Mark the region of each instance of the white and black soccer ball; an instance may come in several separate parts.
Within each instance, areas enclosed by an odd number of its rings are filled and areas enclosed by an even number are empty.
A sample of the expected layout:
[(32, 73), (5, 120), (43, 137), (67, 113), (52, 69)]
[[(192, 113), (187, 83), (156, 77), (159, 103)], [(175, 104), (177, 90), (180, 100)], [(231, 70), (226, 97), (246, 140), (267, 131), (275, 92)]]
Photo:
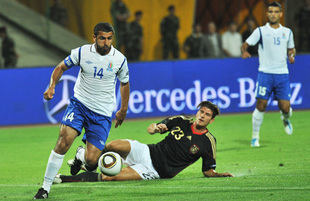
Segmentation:
[(100, 156), (98, 163), (99, 168), (102, 173), (109, 176), (114, 176), (118, 174), (121, 170), (123, 165), (123, 162), (121, 157), (118, 153), (112, 152), (107, 152)]

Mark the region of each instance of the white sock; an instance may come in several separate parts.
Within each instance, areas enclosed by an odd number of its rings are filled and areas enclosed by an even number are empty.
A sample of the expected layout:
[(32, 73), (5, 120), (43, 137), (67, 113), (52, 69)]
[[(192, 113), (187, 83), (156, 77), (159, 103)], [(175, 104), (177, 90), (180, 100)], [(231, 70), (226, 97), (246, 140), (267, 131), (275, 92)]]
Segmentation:
[(260, 128), (263, 122), (264, 112), (260, 112), (259, 110), (255, 108), (255, 109), (252, 115), (252, 138), (257, 138), (257, 139), (259, 138), (259, 134)]
[(83, 148), (84, 149), (80, 149), (76, 154), (76, 158), (80, 160), (80, 162), (81, 160), (84, 165), (85, 163), (85, 149)]
[(50, 189), (54, 179), (62, 165), (64, 157), (64, 155), (61, 155), (54, 152), (54, 150), (52, 150), (50, 155), (49, 158), (47, 165), (42, 188), (43, 188), (47, 191), (50, 192)]
[(285, 114), (281, 111), (280, 110), (281, 114), (281, 119), (284, 120), (288, 120), (292, 115), (292, 109), (291, 107), (289, 113)]

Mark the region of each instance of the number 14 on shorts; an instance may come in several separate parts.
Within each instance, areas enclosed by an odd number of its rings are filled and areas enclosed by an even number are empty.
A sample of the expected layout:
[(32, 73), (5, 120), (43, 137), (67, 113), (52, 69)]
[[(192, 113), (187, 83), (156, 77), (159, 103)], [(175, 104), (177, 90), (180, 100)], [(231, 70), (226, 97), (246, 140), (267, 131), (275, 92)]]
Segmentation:
[(65, 117), (65, 121), (70, 120), (70, 122), (72, 122), (74, 118), (74, 112), (70, 112), (72, 113), (68, 113)]

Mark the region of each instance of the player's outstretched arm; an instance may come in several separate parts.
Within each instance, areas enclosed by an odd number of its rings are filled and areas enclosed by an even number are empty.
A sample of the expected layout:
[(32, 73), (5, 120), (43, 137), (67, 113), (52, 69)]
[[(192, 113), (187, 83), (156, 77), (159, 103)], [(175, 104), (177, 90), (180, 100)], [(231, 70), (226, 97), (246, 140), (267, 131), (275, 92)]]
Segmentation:
[(48, 100), (52, 99), (55, 92), (55, 87), (62, 75), (63, 75), (64, 71), (68, 70), (68, 68), (64, 63), (64, 61), (62, 61), (56, 66), (51, 76), (50, 83), (48, 88), (44, 93), (44, 99)]
[(246, 59), (244, 58), (250, 58), (251, 56), (249, 52), (247, 50), (249, 46), (245, 41), (241, 47), (242, 57), (242, 58)]
[(120, 84), (121, 102), (121, 106), (120, 110), (116, 113), (116, 119), (115, 128), (116, 128), (121, 125), (125, 118), (127, 113), (130, 90), (130, 86), (128, 81), (127, 83), (122, 83)]
[(164, 124), (159, 124), (157, 125), (156, 123), (152, 123), (147, 129), (147, 132), (152, 135), (156, 133), (163, 133), (167, 131), (168, 129), (166, 125)]
[(235, 177), (231, 174), (226, 172), (227, 173), (217, 173), (214, 169), (210, 169), (210, 170), (203, 172), (204, 176), (207, 177)]

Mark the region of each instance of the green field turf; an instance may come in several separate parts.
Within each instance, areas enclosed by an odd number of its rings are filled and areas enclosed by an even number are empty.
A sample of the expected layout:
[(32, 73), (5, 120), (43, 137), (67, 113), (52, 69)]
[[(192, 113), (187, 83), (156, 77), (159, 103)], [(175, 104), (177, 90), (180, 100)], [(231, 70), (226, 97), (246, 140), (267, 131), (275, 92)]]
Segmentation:
[[(261, 129), (260, 143), (262, 147), (256, 148), (250, 148), (251, 132), (251, 114), (243, 114), (223, 115), (216, 117), (216, 121), (208, 127), (217, 139), (217, 172), (231, 172), (235, 178), (204, 178), (201, 172), (201, 160), (184, 170), (173, 179), (165, 180), (111, 182), (77, 183), (69, 183), (53, 185), (48, 200), (159, 200), (227, 200), (295, 200), (310, 200), (310, 145), (310, 129), (309, 122), (310, 111), (295, 111), (291, 119), (294, 127), (294, 133), (291, 137), (285, 134), (279, 112), (267, 112), (264, 117), (264, 122)], [(41, 187), (48, 157), (55, 144), (58, 134), (58, 126), (32, 126), (12, 128), (0, 128), (0, 145), (1, 149), (0, 162), (0, 200), (31, 200), (37, 191)], [(126, 138), (135, 139), (145, 143), (154, 143), (160, 140), (165, 136), (159, 134), (151, 136), (146, 133), (147, 126), (151, 123), (160, 121), (158, 119), (148, 120), (127, 120), (121, 127), (116, 129), (112, 128), (108, 141)], [(69, 169), (66, 164), (67, 159), (73, 158), (77, 147), (82, 144), (81, 137), (78, 137), (65, 157), (63, 165), (60, 170), (60, 174), (69, 174)]]

